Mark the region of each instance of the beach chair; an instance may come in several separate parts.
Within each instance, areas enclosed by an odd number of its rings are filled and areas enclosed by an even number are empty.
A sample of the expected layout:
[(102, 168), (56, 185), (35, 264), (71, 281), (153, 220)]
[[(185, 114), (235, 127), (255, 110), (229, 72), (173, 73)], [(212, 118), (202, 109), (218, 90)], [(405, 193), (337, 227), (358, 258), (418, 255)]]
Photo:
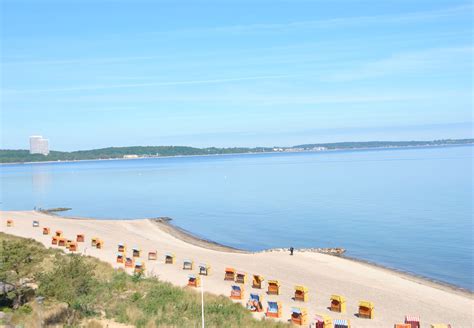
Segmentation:
[(49, 235), (50, 233), (50, 228), (46, 227), (43, 227), (43, 235)]
[(13, 227), (14, 223), (15, 222), (11, 219), (7, 219), (6, 223), (7, 227)]
[(104, 247), (104, 243), (102, 239), (97, 239), (96, 244), (96, 248), (98, 249), (102, 249)]
[(242, 286), (236, 285), (232, 285), (231, 288), (231, 293), (230, 298), (236, 300), (241, 300), (243, 299), (244, 291), (244, 287)]
[(39, 221), (35, 220), (32, 222), (32, 227), (39, 227), (40, 226)]
[(167, 253), (166, 255), (165, 253), (165, 264), (174, 264), (175, 259), (175, 255), (171, 253)]
[(80, 243), (81, 241), (81, 243), (85, 241), (85, 237), (84, 234), (77, 234), (76, 237), (76, 242)]
[(208, 264), (202, 263), (200, 264), (199, 265), (199, 275), (203, 275), (206, 276), (210, 275), (211, 269), (211, 268)]
[(59, 238), (62, 237), (63, 237), (63, 231), (62, 230), (58, 230), (55, 232), (55, 236)]
[(295, 288), (294, 300), (296, 301), (300, 301), (304, 302), (308, 301), (308, 288), (304, 286), (300, 285), (296, 285)]
[(416, 316), (409, 315), (405, 316), (405, 323), (411, 325), (411, 328), (420, 328), (420, 318), (417, 316)]
[(188, 259), (184, 259), (183, 262), (183, 270), (193, 270), (193, 266), (194, 262), (192, 260)]
[(307, 311), (305, 308), (293, 307), (291, 313), (291, 323), (297, 325), (304, 326), (302, 325), (307, 325)]
[(117, 253), (116, 262), (116, 263), (120, 263), (123, 264), (124, 262), (124, 255), (121, 253)]
[(68, 248), (70, 252), (76, 252), (78, 248), (78, 246), (76, 242), (71, 242), (70, 244), (69, 242), (69, 246)]
[(136, 261), (134, 267), (134, 273), (137, 274), (143, 274), (145, 269), (145, 263), (143, 263), (140, 261)]
[(119, 243), (117, 246), (117, 251), (120, 253), (126, 253), (126, 247), (123, 243)]
[(149, 251), (148, 254), (148, 260), (152, 261), (156, 261), (157, 259), (157, 252), (156, 250), (154, 251)]
[(280, 293), (280, 285), (278, 280), (269, 280), (268, 283), (267, 294), (272, 295), (279, 295)]
[(60, 237), (59, 239), (58, 237), (57, 245), (60, 247), (65, 247), (66, 245), (66, 239), (62, 237)]
[(58, 243), (58, 239), (60, 238), (56, 236), (52, 236), (52, 240), (51, 244), (53, 245), (57, 245)]
[(374, 317), (374, 305), (372, 302), (366, 301), (360, 301), (359, 304), (359, 309), (358, 314), (359, 318), (364, 318), (373, 319)]
[(263, 304), (262, 306), (263, 299), (260, 295), (253, 293), (252, 292), (246, 306), (248, 310), (249, 310), (252, 312), (262, 312), (263, 310)]
[(266, 313), (265, 312), (266, 317), (277, 318), (281, 318), (282, 312), (282, 307), (281, 302), (273, 301), (268, 301), (267, 304), (268, 304), (267, 308)]
[(259, 275), (254, 274), (253, 276), (252, 283), (252, 287), (257, 289), (261, 289), (262, 288), (262, 284), (264, 280), (264, 277)]
[(139, 248), (135, 247), (133, 248), (132, 249), (132, 256), (135, 258), (139, 258), (141, 255), (141, 250)]
[(345, 319), (335, 319), (334, 322), (334, 328), (350, 328), (350, 321)]
[(66, 246), (65, 244), (66, 249), (69, 249), (70, 246), (73, 241), (68, 239), (66, 241)]
[(125, 268), (133, 268), (134, 266), (134, 259), (131, 257), (126, 257), (125, 260)]
[(395, 323), (394, 328), (411, 328), (411, 325), (407, 323), (401, 323), (400, 324), (396, 324)]
[(225, 269), (225, 275), (224, 280), (233, 281), (235, 280), (235, 269), (233, 268), (229, 268), (229, 267)]
[(332, 318), (329, 316), (322, 314), (316, 314), (314, 318), (314, 321), (310, 324), (310, 328), (331, 328), (333, 327)]
[(191, 287), (200, 287), (201, 285), (201, 278), (198, 276), (192, 274), (188, 276), (188, 283), (187, 285)]
[(345, 313), (346, 311), (346, 300), (344, 296), (338, 295), (331, 295), (330, 302), (330, 310), (334, 312)]
[(236, 283), (245, 284), (246, 282), (246, 280), (247, 274), (243, 272), (237, 272), (235, 277), (235, 281)]
[(97, 242), (99, 239), (98, 237), (94, 237), (92, 238), (91, 239), (91, 245), (92, 247), (96, 247), (97, 243)]
[(431, 328), (451, 328), (451, 325), (449, 324), (438, 323), (434, 324), (431, 324)]

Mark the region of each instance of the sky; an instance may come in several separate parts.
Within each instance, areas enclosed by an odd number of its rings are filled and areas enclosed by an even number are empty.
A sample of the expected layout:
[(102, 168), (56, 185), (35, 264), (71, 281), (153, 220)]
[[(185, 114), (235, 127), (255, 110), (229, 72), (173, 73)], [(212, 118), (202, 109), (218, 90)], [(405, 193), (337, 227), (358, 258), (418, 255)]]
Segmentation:
[(49, 139), (52, 150), (76, 150), (114, 146), (161, 145), (220, 146), (287, 146), (305, 143), (380, 140), (423, 140), (472, 137), (473, 6), (471, 1), (402, 0), (372, 1), (335, 0), (147, 1), (84, 1), (1, 0), (1, 82), (0, 149), (27, 149), (29, 135), (42, 135)]

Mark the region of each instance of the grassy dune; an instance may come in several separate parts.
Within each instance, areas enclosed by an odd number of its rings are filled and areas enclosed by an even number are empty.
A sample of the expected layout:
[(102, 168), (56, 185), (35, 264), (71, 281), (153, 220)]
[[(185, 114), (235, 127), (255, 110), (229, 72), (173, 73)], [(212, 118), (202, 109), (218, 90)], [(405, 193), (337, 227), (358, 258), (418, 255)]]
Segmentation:
[[(200, 294), (192, 289), (174, 287), (168, 283), (162, 282), (155, 278), (144, 278), (137, 276), (131, 276), (122, 271), (114, 270), (110, 265), (91, 257), (67, 254), (55, 249), (48, 249), (34, 240), (15, 237), (0, 232), (0, 281), (16, 287), (16, 291), (0, 294), (0, 310), (6, 313), (0, 324), (21, 324), (25, 327), (38, 327), (41, 319), (47, 325), (52, 326), (56, 325), (61, 326), (105, 327), (105, 323), (116, 322), (138, 327), (201, 327), (201, 313)], [(206, 327), (286, 327), (287, 325), (269, 320), (265, 321), (255, 320), (248, 311), (238, 304), (233, 303), (225, 297), (205, 294)], [(45, 297), (43, 305), (38, 304), (37, 296)]]

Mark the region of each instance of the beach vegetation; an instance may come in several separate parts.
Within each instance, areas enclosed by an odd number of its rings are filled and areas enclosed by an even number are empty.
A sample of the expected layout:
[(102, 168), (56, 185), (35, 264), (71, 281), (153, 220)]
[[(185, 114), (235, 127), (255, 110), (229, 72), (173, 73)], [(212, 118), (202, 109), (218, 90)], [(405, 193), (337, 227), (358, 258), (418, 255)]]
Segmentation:
[[(54, 325), (74, 327), (106, 327), (101, 322), (116, 322), (137, 327), (201, 327), (201, 296), (193, 289), (176, 287), (155, 277), (133, 276), (128, 274), (94, 258), (75, 254), (65, 254), (57, 249), (48, 249), (36, 241), (0, 233), (0, 283), (15, 286), (10, 292), (0, 294), (1, 310), (4, 314), (1, 324), (13, 325), (22, 323), (26, 328), (30, 322), (33, 328), (40, 320), (46, 325)], [(272, 320), (256, 320), (243, 306), (231, 302), (228, 298), (205, 293), (206, 327), (288, 327), (286, 323), (279, 323)]]

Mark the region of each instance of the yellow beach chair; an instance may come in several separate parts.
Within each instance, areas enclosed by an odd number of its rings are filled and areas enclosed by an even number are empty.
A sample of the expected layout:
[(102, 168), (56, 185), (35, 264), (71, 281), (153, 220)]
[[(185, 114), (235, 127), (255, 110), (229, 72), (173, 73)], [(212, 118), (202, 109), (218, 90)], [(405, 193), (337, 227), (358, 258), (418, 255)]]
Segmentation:
[(234, 281), (235, 279), (235, 272), (236, 272), (234, 268), (231, 268), (229, 267), (225, 269), (225, 275), (224, 280), (230, 281)]
[(140, 261), (136, 261), (135, 264), (134, 269), (134, 273), (139, 274), (140, 274), (144, 273), (145, 267), (145, 263), (143, 263)]
[(154, 251), (149, 251), (148, 254), (148, 260), (153, 261), (157, 260), (157, 252), (156, 250)]
[(266, 312), (266, 317), (277, 318), (281, 318), (282, 314), (282, 307), (281, 302), (275, 301), (268, 301), (268, 306)]
[(304, 302), (308, 301), (308, 288), (304, 286), (300, 285), (296, 285), (295, 288), (294, 300), (296, 301), (300, 301)]
[(70, 244), (69, 242), (68, 248), (70, 252), (76, 252), (78, 248), (77, 242), (71, 242)]
[(165, 253), (165, 264), (174, 264), (175, 260), (175, 255), (171, 253), (167, 253), (166, 255)]
[(184, 259), (183, 262), (183, 270), (193, 270), (193, 266), (194, 262), (192, 260), (188, 259)]
[(237, 272), (236, 274), (235, 281), (236, 283), (245, 284), (246, 282), (246, 280), (247, 274), (243, 272)]
[(97, 242), (99, 239), (98, 237), (94, 237), (92, 238), (91, 239), (91, 245), (92, 247), (96, 247), (97, 243)]
[(96, 248), (98, 249), (102, 249), (104, 247), (104, 243), (102, 239), (97, 239), (96, 244)]
[(134, 258), (138, 258), (141, 257), (141, 251), (138, 247), (134, 247), (133, 249), (132, 247), (132, 255)]
[(346, 300), (344, 296), (338, 295), (331, 295), (330, 302), (331, 302), (330, 309), (330, 310), (334, 312), (345, 313), (346, 311)]
[(133, 268), (134, 266), (134, 258), (132, 257), (126, 257), (125, 260), (125, 268)]
[(211, 271), (211, 269), (210, 265), (204, 263), (200, 263), (202, 264), (199, 264), (199, 275), (203, 275), (206, 276), (210, 275)]
[(242, 300), (244, 295), (244, 287), (242, 286), (236, 285), (232, 285), (231, 288), (231, 293), (230, 298), (236, 300)]
[(201, 285), (201, 278), (198, 276), (192, 274), (188, 276), (188, 283), (187, 285), (191, 287), (200, 287)]
[(263, 304), (262, 306), (263, 301), (263, 297), (258, 294), (252, 292), (246, 306), (248, 310), (249, 310), (252, 312), (262, 312), (263, 310)]
[(126, 248), (125, 244), (121, 243), (120, 242), (117, 246), (117, 251), (120, 253), (126, 253)]
[(257, 289), (261, 289), (262, 288), (262, 284), (264, 280), (264, 277), (260, 275), (254, 274), (253, 276), (252, 283), (252, 287)]
[(359, 304), (359, 310), (358, 315), (360, 318), (364, 318), (373, 319), (374, 317), (374, 305), (372, 302), (368, 301), (360, 301)]
[(124, 255), (121, 253), (117, 253), (116, 259), (116, 263), (118, 263), (123, 264), (124, 262)]
[(267, 294), (272, 295), (279, 295), (280, 293), (280, 284), (278, 280), (269, 280), (268, 283)]
[(292, 308), (291, 317), (291, 323), (297, 325), (304, 326), (302, 325), (307, 325), (307, 320), (308, 322), (307, 315), (307, 310), (304, 308), (294, 307)]

